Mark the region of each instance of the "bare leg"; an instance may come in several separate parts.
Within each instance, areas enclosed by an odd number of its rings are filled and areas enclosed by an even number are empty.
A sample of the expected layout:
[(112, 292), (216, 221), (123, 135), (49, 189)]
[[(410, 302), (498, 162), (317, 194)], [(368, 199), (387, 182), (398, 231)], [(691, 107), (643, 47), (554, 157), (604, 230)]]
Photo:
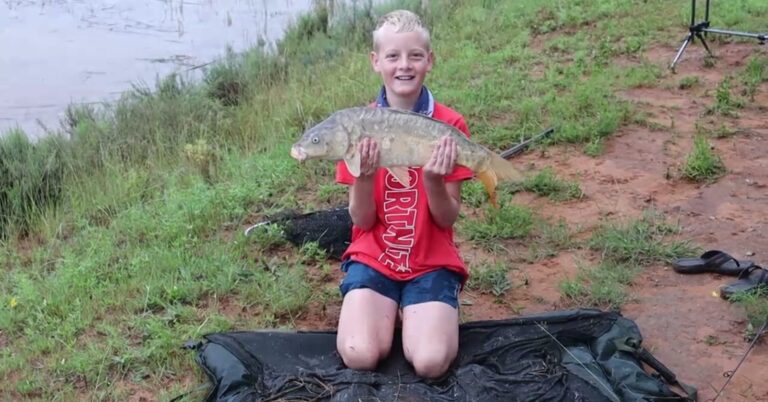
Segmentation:
[(419, 377), (435, 378), (444, 374), (450, 366), (458, 353), (458, 335), (459, 317), (458, 310), (443, 302), (426, 302), (406, 306), (403, 310), (403, 345), (405, 357), (410, 361)]
[(388, 355), (391, 348), (395, 322), (398, 306), (395, 301), (370, 289), (365, 288), (350, 290), (344, 298), (341, 309), (337, 337), (337, 348), (346, 366), (353, 369), (364, 370), (373, 370), (379, 361)]

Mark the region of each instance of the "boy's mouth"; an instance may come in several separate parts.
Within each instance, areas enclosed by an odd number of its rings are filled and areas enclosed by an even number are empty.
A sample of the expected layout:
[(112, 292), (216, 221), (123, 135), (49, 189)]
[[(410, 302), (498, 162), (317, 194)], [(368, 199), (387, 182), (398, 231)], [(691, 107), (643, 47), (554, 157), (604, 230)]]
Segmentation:
[(411, 75), (404, 75), (402, 76), (396, 76), (395, 78), (396, 80), (405, 81), (411, 80), (415, 78), (415, 76)]

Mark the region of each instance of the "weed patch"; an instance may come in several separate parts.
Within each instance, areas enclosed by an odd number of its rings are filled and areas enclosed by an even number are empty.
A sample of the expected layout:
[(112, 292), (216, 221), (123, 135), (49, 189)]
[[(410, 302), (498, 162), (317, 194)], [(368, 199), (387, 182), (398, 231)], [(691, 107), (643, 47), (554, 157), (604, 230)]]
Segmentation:
[(555, 174), (551, 168), (548, 167), (543, 169), (536, 175), (525, 180), (522, 185), (523, 189), (538, 194), (536, 195), (545, 196), (554, 201), (563, 201), (580, 198), (583, 194), (577, 182), (568, 181), (557, 178)]
[(638, 273), (647, 265), (666, 262), (684, 255), (692, 255), (695, 250), (687, 242), (670, 240), (669, 236), (678, 233), (678, 228), (665, 222), (662, 216), (652, 211), (646, 211), (640, 219), (627, 223), (615, 223), (603, 225), (587, 242), (589, 248), (600, 253), (603, 259), (597, 267), (580, 266), (577, 275), (560, 283), (560, 290), (565, 300), (574, 305), (618, 309), (627, 299), (627, 288)]
[(753, 337), (758, 329), (768, 320), (768, 290), (762, 288), (751, 292), (742, 292), (734, 294), (729, 300), (734, 302), (742, 307), (746, 312), (749, 322), (746, 330), (748, 337)]
[(686, 76), (679, 81), (678, 85), (678, 89), (685, 90), (690, 89), (700, 84), (700, 78), (697, 76)]
[(485, 210), (485, 218), (481, 220), (466, 220), (462, 226), (462, 231), (466, 238), (491, 250), (494, 245), (498, 245), (498, 241), (506, 239), (524, 238), (529, 235), (533, 227), (533, 214), (530, 209), (510, 204), (502, 204), (498, 210), (490, 207)]
[(734, 97), (732, 93), (731, 83), (732, 77), (725, 77), (718, 86), (715, 92), (715, 103), (707, 109), (706, 114), (715, 114), (723, 116), (733, 117), (737, 116), (736, 110), (742, 108), (744, 105), (743, 101)]
[(47, 137), (36, 143), (31, 143), (24, 134), (18, 131), (13, 131), (0, 138), (0, 240), (13, 233), (26, 235), (45, 209), (56, 207), (60, 201), (65, 178), (68, 168), (66, 163), (67, 151), (63, 138), (56, 136)]
[(744, 88), (742, 92), (742, 95), (747, 97), (750, 101), (754, 101), (759, 85), (764, 82), (768, 81), (768, 57), (751, 57), (748, 62), (746, 67), (740, 74), (739, 78)]
[(596, 267), (579, 267), (579, 271), (575, 278), (562, 281), (559, 285), (561, 293), (566, 301), (580, 307), (591, 307), (607, 309), (619, 309), (627, 299), (627, 288), (631, 283), (636, 274), (640, 271), (639, 267), (626, 264), (619, 264), (606, 261)]
[(491, 294), (498, 298), (505, 295), (512, 285), (508, 275), (509, 271), (508, 267), (501, 263), (495, 263), (472, 267), (470, 268), (470, 278), (467, 284), (468, 289), (477, 291), (484, 294)]
[(589, 248), (600, 252), (604, 260), (619, 264), (643, 266), (655, 263), (663, 263), (687, 255), (691, 255), (695, 251), (688, 241), (669, 240), (668, 236), (679, 233), (679, 227), (666, 222), (661, 214), (651, 211), (646, 211), (640, 219), (627, 223), (609, 223), (597, 230), (588, 241)]
[(682, 169), (684, 176), (691, 180), (699, 182), (713, 181), (723, 175), (726, 170), (721, 158), (713, 151), (705, 137), (697, 135), (694, 139), (693, 149), (687, 157)]

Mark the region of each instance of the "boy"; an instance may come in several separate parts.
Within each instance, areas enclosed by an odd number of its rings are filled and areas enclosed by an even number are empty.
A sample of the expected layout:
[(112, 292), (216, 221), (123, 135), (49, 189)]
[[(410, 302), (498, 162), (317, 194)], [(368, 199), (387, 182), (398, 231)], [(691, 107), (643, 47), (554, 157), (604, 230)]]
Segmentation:
[[(396, 318), (401, 308), (403, 345), (405, 356), (420, 376), (430, 378), (439, 377), (447, 371), (458, 352), (458, 293), (469, 275), (453, 241), (453, 226), (461, 205), (460, 182), (473, 177), (471, 169), (455, 165), (457, 153), (455, 142), (448, 136), (439, 142), (426, 165), (408, 169), (411, 179), (408, 187), (396, 180), (387, 169), (377, 168), (378, 144), (367, 138), (360, 143), (361, 174), (356, 178), (351, 175), (342, 161), (337, 165), (336, 182), (349, 185), (349, 210), (353, 223), (352, 242), (344, 254), (342, 268), (346, 275), (340, 287), (343, 297), (338, 329), (337, 348), (345, 364), (352, 369), (371, 370), (390, 352)], [(453, 125), (469, 136), (468, 128), (460, 114), (435, 101), (423, 82), (434, 62), (429, 33), (417, 15), (408, 11), (398, 10), (381, 17), (373, 34), (373, 50), (369, 57), (374, 71), (381, 75), (383, 82), (375, 107), (392, 107), (419, 112)]]

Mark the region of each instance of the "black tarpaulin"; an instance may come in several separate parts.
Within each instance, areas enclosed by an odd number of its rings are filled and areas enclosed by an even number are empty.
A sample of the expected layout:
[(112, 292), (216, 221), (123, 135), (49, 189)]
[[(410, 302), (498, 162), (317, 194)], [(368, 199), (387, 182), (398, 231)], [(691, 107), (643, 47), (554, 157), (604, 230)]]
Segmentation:
[[(593, 310), (572, 310), (497, 321), (472, 322), (461, 325), (459, 353), (451, 369), (442, 379), (426, 380), (417, 377), (403, 355), (399, 332), (395, 337), (391, 355), (373, 372), (358, 371), (345, 368), (336, 351), (335, 332), (292, 332), (270, 331), (218, 333), (205, 336), (205, 342), (198, 345), (197, 360), (214, 384), (207, 400), (234, 402), (286, 400), (361, 401), (673, 401), (695, 400), (695, 390), (687, 386), (683, 392), (674, 392), (669, 384), (676, 384), (673, 374), (640, 348), (642, 337), (636, 324), (616, 313)], [(644, 368), (643, 361), (652, 362), (656, 369)]]

